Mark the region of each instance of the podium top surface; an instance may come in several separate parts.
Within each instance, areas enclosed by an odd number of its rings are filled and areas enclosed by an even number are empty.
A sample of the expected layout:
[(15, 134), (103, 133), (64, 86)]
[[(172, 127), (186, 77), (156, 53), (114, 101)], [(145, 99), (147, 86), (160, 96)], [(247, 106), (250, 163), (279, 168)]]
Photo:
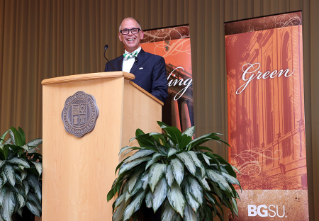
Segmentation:
[[(130, 73), (120, 71), (114, 72), (116, 71), (112, 72), (102, 72), (85, 74), (81, 74), (65, 76), (57, 77), (53, 78), (45, 79), (40, 83), (43, 85), (47, 85), (54, 84), (67, 83), (72, 82), (83, 81), (100, 79), (115, 78), (119, 78), (124, 77), (124, 79), (130, 80), (134, 80), (135, 79), (135, 75)], [(159, 103), (159, 104), (164, 105), (164, 103), (142, 88), (136, 84), (134, 82), (130, 81), (130, 84), (140, 91), (148, 96), (152, 99)]]
[(70, 82), (81, 81), (92, 80), (110, 78), (118, 78), (123, 77), (126, 79), (131, 80), (135, 79), (135, 76), (133, 74), (125, 72), (119, 71), (113, 72), (102, 72), (85, 74), (81, 74), (65, 76), (57, 77), (53, 78), (45, 79), (41, 82), (42, 85), (53, 84), (65, 83)]

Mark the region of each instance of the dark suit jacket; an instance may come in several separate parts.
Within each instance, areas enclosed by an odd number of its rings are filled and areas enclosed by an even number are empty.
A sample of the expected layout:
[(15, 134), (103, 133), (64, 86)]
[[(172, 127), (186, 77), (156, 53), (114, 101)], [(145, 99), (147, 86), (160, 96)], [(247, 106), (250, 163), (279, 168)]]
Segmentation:
[[(165, 102), (168, 95), (167, 85), (166, 70), (165, 61), (163, 57), (149, 53), (148, 53), (141, 49), (138, 55), (137, 60), (133, 65), (130, 72), (135, 75), (135, 79), (132, 81), (144, 89), (163, 102)], [(114, 59), (110, 61), (117, 71), (122, 71), (123, 56)], [(109, 63), (106, 62), (105, 71), (114, 71), (112, 67)]]

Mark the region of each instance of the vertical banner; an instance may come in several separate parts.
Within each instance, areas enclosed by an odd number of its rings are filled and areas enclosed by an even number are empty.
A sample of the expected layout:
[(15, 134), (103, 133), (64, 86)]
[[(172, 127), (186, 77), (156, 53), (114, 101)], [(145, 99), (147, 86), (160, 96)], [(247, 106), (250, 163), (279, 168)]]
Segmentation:
[(276, 220), (303, 221), (309, 220), (306, 159), (303, 74), (302, 21), (301, 12), (290, 13), (227, 23), (225, 25), (225, 34), (228, 98), (228, 128), (229, 142), (231, 146), (229, 153), (229, 161), (240, 170), (238, 178), (243, 188), (238, 202), (239, 216), (231, 220)]
[(191, 55), (191, 51), (189, 29), (189, 25), (183, 25), (183, 26), (164, 28), (144, 31), (144, 39), (141, 40), (141, 46), (144, 51), (164, 57), (166, 65), (166, 71), (168, 83), (168, 90), (169, 96), (163, 107), (163, 121), (167, 124), (178, 128), (183, 131), (187, 128), (194, 125), (193, 102), (192, 76)]

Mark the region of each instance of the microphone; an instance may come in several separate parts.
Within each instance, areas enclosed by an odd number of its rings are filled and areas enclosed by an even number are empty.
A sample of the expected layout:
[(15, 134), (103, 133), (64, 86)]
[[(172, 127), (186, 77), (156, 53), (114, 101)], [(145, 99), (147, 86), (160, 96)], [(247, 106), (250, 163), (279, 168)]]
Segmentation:
[(137, 65), (138, 61), (138, 57), (135, 57), (135, 62)]
[(112, 66), (112, 62), (111, 64), (105, 55), (107, 48), (108, 50), (108, 45), (105, 45), (104, 48), (104, 57), (107, 61), (107, 63), (109, 63), (112, 67), (114, 71), (117, 71), (113, 65)]

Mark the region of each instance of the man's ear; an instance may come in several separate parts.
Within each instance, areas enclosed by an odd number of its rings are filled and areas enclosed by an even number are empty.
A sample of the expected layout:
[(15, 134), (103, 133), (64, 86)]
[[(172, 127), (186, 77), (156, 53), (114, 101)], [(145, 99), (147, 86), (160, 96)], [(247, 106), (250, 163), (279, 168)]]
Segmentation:
[(144, 37), (144, 33), (141, 29), (140, 33), (141, 31), (140, 35), (140, 39), (143, 39)]
[(122, 41), (122, 36), (120, 32), (118, 35), (120, 41)]

